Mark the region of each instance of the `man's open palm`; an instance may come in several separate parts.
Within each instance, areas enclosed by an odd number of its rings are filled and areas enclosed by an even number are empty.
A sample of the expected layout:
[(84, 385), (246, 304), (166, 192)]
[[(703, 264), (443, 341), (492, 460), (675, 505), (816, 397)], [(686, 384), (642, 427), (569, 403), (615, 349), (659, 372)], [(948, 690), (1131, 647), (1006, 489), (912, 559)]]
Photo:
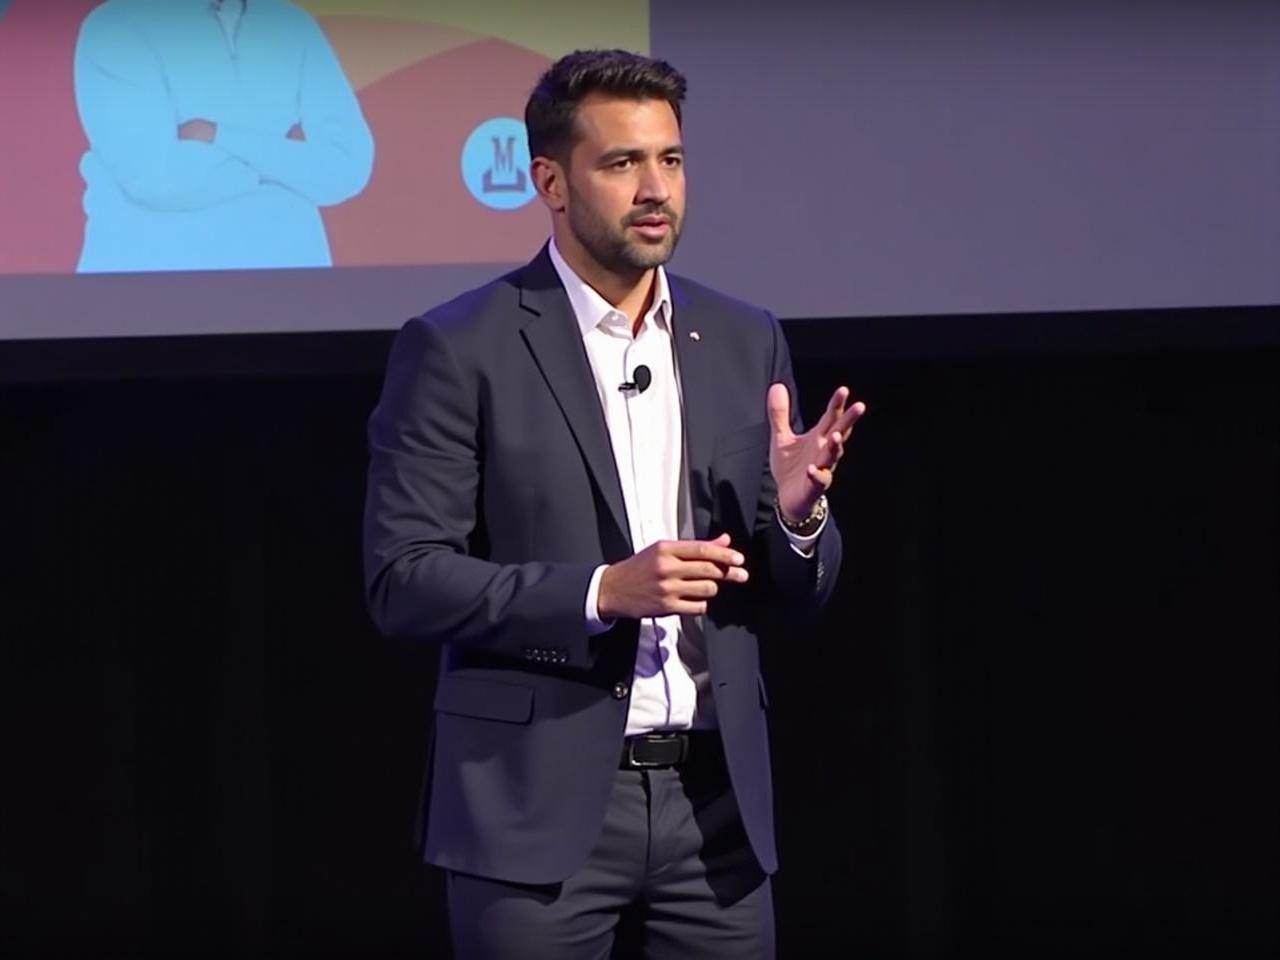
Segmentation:
[(779, 504), (785, 518), (800, 520), (809, 516), (817, 499), (831, 487), (836, 466), (843, 455), (845, 444), (854, 425), (867, 409), (861, 401), (847, 406), (851, 392), (844, 385), (835, 390), (823, 415), (811, 429), (798, 436), (791, 429), (791, 400), (787, 387), (781, 383), (773, 383), (768, 391), (767, 405), (771, 427), (769, 465), (778, 489)]

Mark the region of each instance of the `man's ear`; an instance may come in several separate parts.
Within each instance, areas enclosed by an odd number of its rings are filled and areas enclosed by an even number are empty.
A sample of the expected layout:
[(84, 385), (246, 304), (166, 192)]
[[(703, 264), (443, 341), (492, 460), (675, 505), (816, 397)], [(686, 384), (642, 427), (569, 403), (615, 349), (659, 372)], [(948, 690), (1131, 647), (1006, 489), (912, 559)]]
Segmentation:
[(534, 186), (542, 202), (553, 212), (562, 212), (565, 208), (567, 192), (567, 187), (565, 171), (559, 161), (546, 156), (539, 156), (532, 159), (530, 170)]

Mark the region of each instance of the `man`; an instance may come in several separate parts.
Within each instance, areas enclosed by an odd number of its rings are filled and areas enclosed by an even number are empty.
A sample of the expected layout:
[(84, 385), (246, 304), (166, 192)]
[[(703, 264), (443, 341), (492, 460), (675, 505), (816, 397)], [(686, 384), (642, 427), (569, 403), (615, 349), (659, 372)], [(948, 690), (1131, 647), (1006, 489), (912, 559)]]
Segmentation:
[(366, 518), (366, 572), (371, 613), (383, 632), (442, 644), (424, 856), (448, 871), (449, 912), (458, 957), (605, 957), (624, 909), (641, 921), (646, 952), (653, 957), (770, 956), (774, 948), (770, 875), (776, 868), (763, 685), (756, 636), (765, 606), (781, 606), (799, 619), (826, 601), (838, 572), (842, 544), (824, 497), (850, 429), (865, 409), (839, 388), (813, 431), (799, 433), (789, 355), (778, 322), (770, 315), (665, 272), (685, 219), (685, 185), (680, 123), (685, 81), (670, 65), (614, 50), (563, 57), (541, 79), (526, 105), (533, 181), (552, 218), (552, 241), (528, 266), (407, 323), (392, 349), (383, 396), (370, 421), (371, 463)]
[(311, 15), (284, 0), (110, 0), (92, 11), (81, 27), (75, 55), (75, 98), (90, 147), (81, 160), (87, 218), (79, 272), (329, 266), (333, 260), (319, 207), (339, 203), (363, 191), (372, 171), (373, 140), (355, 96), (325, 36)]

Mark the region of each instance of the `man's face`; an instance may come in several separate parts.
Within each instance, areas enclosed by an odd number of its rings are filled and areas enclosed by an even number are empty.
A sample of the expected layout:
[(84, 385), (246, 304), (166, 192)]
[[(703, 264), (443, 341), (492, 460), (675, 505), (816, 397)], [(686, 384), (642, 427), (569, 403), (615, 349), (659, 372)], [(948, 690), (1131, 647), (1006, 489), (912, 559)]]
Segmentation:
[(565, 212), (571, 233), (594, 260), (613, 273), (623, 275), (644, 271), (668, 261), (672, 256), (681, 231), (685, 206), (684, 156), (679, 126), (671, 106), (664, 100), (630, 100), (592, 94), (579, 105), (576, 118), (578, 137), (570, 155)]

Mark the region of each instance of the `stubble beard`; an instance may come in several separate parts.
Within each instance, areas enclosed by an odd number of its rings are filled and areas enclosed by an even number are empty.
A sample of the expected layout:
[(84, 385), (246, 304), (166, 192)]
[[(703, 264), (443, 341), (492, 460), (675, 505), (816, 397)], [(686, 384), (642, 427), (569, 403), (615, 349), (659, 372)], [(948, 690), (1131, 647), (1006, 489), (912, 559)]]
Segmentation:
[[(674, 254), (682, 228), (682, 219), (669, 206), (632, 211), (618, 226), (608, 223), (587, 205), (579, 202), (570, 205), (568, 219), (571, 232), (587, 253), (603, 268), (618, 275), (641, 273), (668, 262)], [(655, 214), (665, 216), (669, 222), (669, 232), (661, 242), (653, 243), (634, 240), (627, 236), (627, 230), (634, 221)]]

